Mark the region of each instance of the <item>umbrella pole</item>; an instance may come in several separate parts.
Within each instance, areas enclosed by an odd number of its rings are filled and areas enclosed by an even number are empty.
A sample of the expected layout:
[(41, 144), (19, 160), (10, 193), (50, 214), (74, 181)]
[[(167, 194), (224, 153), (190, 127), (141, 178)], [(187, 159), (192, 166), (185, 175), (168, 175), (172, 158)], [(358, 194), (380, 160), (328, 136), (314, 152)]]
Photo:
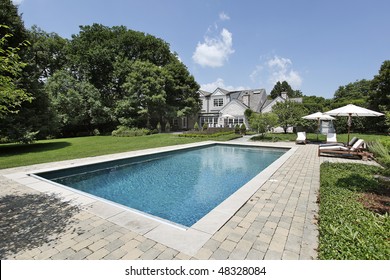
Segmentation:
[(318, 117), (318, 121), (317, 134), (317, 143), (318, 141), (318, 136), (320, 128), (320, 120)]
[(351, 114), (349, 114), (348, 121), (348, 138), (347, 145), (349, 143), (350, 139), (350, 130), (352, 118), (351, 120)]

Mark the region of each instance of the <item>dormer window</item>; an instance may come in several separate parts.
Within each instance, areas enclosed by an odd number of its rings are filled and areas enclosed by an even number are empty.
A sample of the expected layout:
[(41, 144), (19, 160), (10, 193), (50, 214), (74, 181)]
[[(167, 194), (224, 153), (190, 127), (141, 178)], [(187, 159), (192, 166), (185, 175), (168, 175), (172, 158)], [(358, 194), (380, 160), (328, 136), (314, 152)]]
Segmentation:
[(223, 98), (217, 98), (213, 100), (214, 104), (214, 107), (222, 107), (223, 105)]

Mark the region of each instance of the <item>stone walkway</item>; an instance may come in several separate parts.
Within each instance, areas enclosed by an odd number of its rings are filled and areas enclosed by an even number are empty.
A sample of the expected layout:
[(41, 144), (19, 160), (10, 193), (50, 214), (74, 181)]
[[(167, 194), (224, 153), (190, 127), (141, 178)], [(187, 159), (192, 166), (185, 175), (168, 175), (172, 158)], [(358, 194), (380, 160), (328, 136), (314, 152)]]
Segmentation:
[[(103, 215), (98, 215), (87, 208), (81, 209), (72, 217), (72, 222), (60, 233), (52, 234), (50, 241), (30, 249), (2, 255), (0, 259), (32, 259), (41, 260), (48, 259), (71, 260), (89, 259), (93, 260), (102, 259), (116, 260), (121, 259), (142, 259), (147, 260), (160, 259), (164, 260), (179, 259), (198, 259), (202, 260), (213, 259), (226, 259), (309, 260), (317, 258), (318, 236), (317, 220), (318, 206), (316, 202), (319, 188), (320, 164), (325, 161), (354, 162), (354, 160), (321, 157), (317, 157), (317, 145), (296, 145), (292, 143), (283, 143), (283, 145), (298, 146), (297, 150), (221, 228), (193, 255), (189, 255), (147, 238), (145, 234), (133, 231), (110, 221)], [(7, 196), (40, 193), (5, 177), (7, 170), (0, 170), (0, 198)], [(4, 231), (13, 225), (4, 224), (4, 219), (0, 217), (0, 230)], [(267, 146), (278, 146), (278, 143), (261, 143)], [(1, 213), (2, 217), (13, 213)], [(5, 253), (8, 248), (2, 248)]]

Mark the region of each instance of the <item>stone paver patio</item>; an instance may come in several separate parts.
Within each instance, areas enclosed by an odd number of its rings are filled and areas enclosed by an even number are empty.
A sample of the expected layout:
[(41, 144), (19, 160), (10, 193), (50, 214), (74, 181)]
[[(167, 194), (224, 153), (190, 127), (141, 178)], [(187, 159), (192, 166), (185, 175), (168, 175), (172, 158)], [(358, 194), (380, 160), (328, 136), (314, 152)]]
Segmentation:
[[(317, 258), (318, 234), (316, 217), (318, 212), (317, 197), (319, 187), (320, 165), (323, 161), (352, 162), (356, 160), (317, 156), (317, 145), (296, 145), (292, 143), (283, 143), (283, 146), (295, 147), (296, 151), (280, 166), (234, 215), (213, 234), (201, 236), (205, 239), (202, 246), (191, 251), (176, 249), (156, 241), (152, 238), (147, 225), (140, 223), (132, 230), (123, 222), (123, 218), (111, 219), (118, 214), (106, 209), (103, 211), (99, 202), (86, 200), (83, 205), (91, 205), (81, 209), (72, 217), (73, 223), (62, 232), (53, 236), (53, 240), (31, 249), (1, 256), (2, 259), (33, 259), (37, 260), (50, 259), (70, 260), (93, 259), (108, 259), (112, 260), (125, 259), (143, 259), (147, 260), (160, 259), (164, 260), (179, 259), (198, 259), (202, 260), (213, 259), (225, 259), (308, 260)], [(14, 179), (10, 174), (17, 174), (28, 169), (28, 167), (17, 168), (0, 170), (0, 196), (31, 194), (39, 192)], [(264, 146), (280, 146), (280, 143), (258, 143)], [(4, 224), (0, 217), (0, 224), (2, 229), (13, 226)], [(73, 195), (63, 192), (68, 199)], [(191, 244), (191, 238), (183, 240)], [(356, 162), (364, 163), (358, 159)], [(61, 167), (61, 162), (56, 164)], [(375, 162), (364, 162), (370, 164)]]

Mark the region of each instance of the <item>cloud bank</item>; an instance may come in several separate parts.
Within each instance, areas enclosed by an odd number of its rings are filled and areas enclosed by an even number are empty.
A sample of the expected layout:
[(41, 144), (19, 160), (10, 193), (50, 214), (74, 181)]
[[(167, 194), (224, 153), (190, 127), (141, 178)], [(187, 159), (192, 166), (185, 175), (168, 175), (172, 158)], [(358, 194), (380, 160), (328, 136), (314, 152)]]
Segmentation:
[(232, 35), (228, 30), (224, 28), (218, 36), (213, 38), (205, 37), (205, 41), (202, 43), (199, 42), (194, 53), (192, 57), (194, 62), (204, 67), (210, 67), (214, 68), (223, 66), (228, 59), (230, 55), (234, 53)]
[(288, 58), (279, 57), (275, 55), (274, 57), (269, 59), (264, 63), (260, 65), (257, 65), (255, 70), (251, 73), (250, 77), (253, 82), (260, 81), (265, 82), (262, 78), (266, 75), (266, 81), (268, 85), (272, 88), (278, 81), (282, 82), (286, 80), (293, 89), (298, 89), (301, 87), (303, 80), (299, 73), (293, 69), (293, 65), (292, 61)]
[(228, 90), (228, 91), (243, 90), (247, 88), (249, 87), (247, 87), (241, 86), (237, 87), (225, 85), (225, 83), (223, 79), (222, 78), (218, 78), (216, 81), (210, 83), (204, 84), (202, 84), (200, 88), (205, 91), (212, 92), (214, 92), (215, 89), (219, 87), (220, 88)]

